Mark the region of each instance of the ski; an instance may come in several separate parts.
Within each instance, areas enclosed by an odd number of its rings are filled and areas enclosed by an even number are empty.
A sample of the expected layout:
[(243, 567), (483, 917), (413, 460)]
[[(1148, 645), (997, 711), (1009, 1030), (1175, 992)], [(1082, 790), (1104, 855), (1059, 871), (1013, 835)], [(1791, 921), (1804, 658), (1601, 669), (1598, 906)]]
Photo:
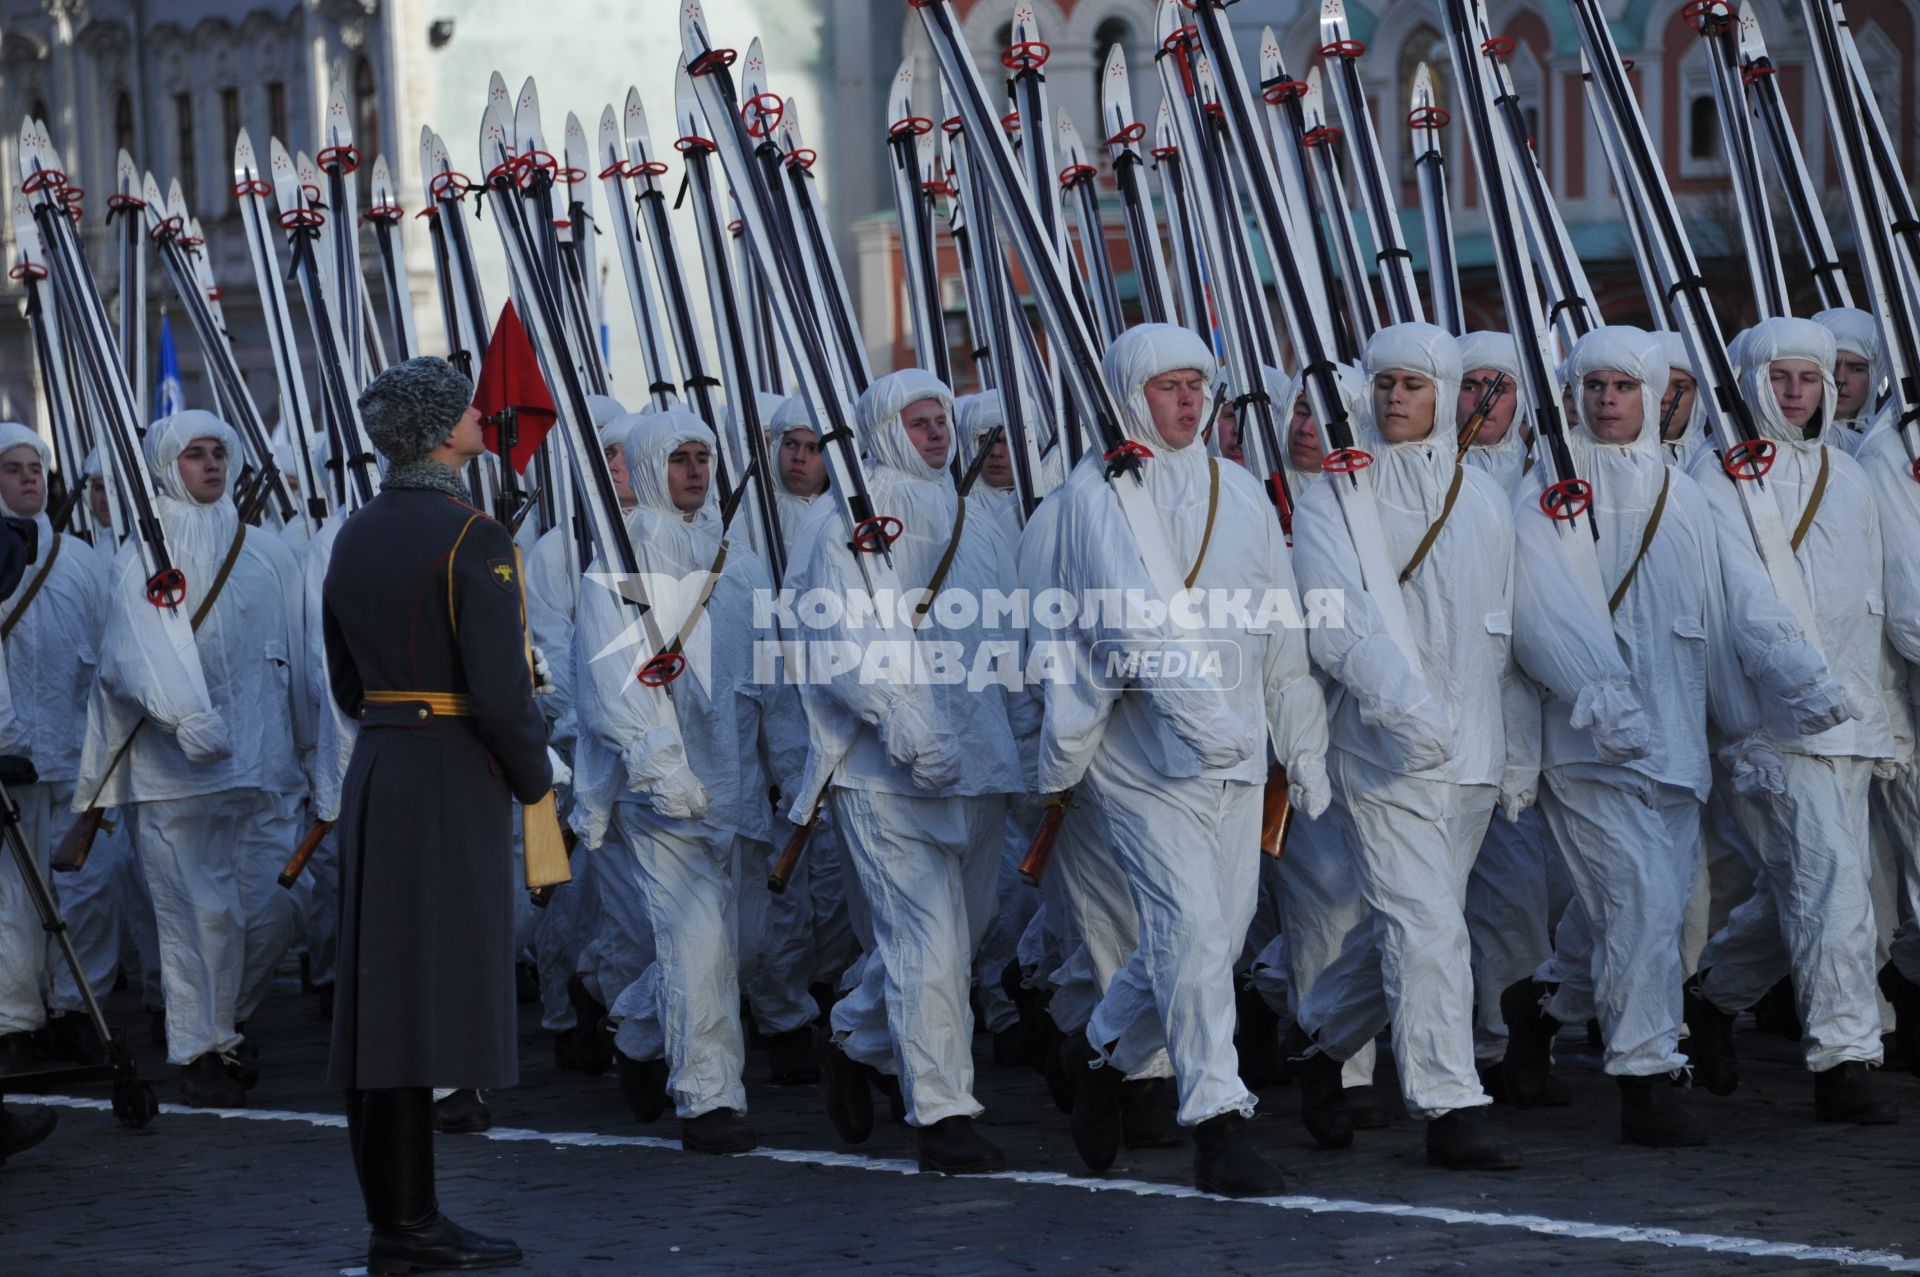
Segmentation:
[(1451, 207), (1448, 195), (1448, 169), (1440, 138), (1452, 115), (1437, 103), (1430, 69), (1424, 61), (1416, 68), (1407, 122), (1410, 133), (1424, 232), (1428, 250), (1428, 284), (1437, 324), (1457, 337), (1467, 331), (1452, 229)]
[(1141, 171), (1145, 162), (1140, 147), (1148, 130), (1135, 116), (1124, 46), (1116, 44), (1108, 51), (1101, 84), (1101, 125), (1115, 182), (1121, 198), (1143, 312), (1149, 323), (1178, 323), (1175, 302), (1151, 197), (1144, 188)]
[(1397, 208), (1360, 77), (1359, 60), (1366, 52), (1366, 44), (1354, 38), (1346, 17), (1344, 0), (1323, 0), (1320, 13), (1321, 56), (1326, 62), (1334, 96), (1338, 99), (1345, 137), (1363, 199), (1388, 312), (1393, 323), (1424, 322), (1411, 255), (1400, 226)]

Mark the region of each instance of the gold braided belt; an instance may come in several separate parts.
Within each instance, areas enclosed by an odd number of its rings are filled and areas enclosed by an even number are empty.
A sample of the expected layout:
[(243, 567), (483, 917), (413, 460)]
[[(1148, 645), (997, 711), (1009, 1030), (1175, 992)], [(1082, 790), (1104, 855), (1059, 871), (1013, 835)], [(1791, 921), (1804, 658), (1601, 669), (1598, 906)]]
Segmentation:
[[(425, 719), (432, 716), (467, 717), (473, 715), (468, 695), (462, 693), (369, 689), (362, 692), (365, 705), (388, 705), (409, 704), (423, 706), (418, 717)], [(363, 705), (362, 714), (364, 718), (365, 710)]]

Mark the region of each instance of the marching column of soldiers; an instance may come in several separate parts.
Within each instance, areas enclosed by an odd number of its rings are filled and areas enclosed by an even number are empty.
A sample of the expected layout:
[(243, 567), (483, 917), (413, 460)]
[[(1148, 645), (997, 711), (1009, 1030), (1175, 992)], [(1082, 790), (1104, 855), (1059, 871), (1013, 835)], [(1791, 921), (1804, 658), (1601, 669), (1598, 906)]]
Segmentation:
[[(527, 282), (531, 326), (580, 503), (607, 477), (614, 539), (583, 536), (584, 520), (499, 521), (476, 504), (479, 459), (510, 449), (459, 367), (417, 355), (369, 377), (353, 408), (383, 471), (379, 495), (319, 527), (232, 496), (253, 444), (212, 411), (177, 411), (138, 438), (156, 521), (184, 592), (158, 600), (140, 534), (115, 543), (118, 460), (83, 470), (91, 540), (50, 522), (51, 446), (27, 425), (0, 423), (0, 509), (39, 525), (38, 554), (0, 612), (9, 700), (0, 752), (31, 757), (39, 780), (13, 792), (42, 870), (76, 814), (106, 814), (80, 867), (54, 876), (80, 969), (59, 962), (12, 865), (0, 866), (0, 1074), (100, 1055), (76, 983), (136, 990), (187, 1106), (238, 1108), (277, 1059), (249, 1028), (291, 954), (334, 1025), (329, 1081), (344, 1092), (377, 1272), (513, 1263), (516, 1246), (453, 1225), (436, 1204), (431, 1136), (487, 1128), (487, 1095), (518, 1080), (515, 998), (533, 1003), (555, 1065), (616, 1092), (637, 1122), (675, 1121), (686, 1150), (727, 1155), (756, 1147), (747, 1094), (756, 1043), (774, 1086), (819, 1086), (827, 1125), (845, 1145), (866, 1144), (882, 1111), (912, 1129), (922, 1170), (989, 1174), (1007, 1161), (981, 1131), (975, 1053), (1046, 1088), (1091, 1173), (1131, 1148), (1193, 1146), (1195, 1186), (1227, 1197), (1277, 1194), (1286, 1181), (1250, 1121), (1260, 1094), (1292, 1081), (1301, 1123), (1322, 1148), (1400, 1139), (1374, 1079), (1390, 1076), (1435, 1168), (1518, 1168), (1529, 1118), (1488, 1118), (1573, 1103), (1554, 1056), (1564, 1032), (1595, 1034), (1626, 1142), (1659, 1149), (1707, 1144), (1706, 1109), (1739, 1089), (1736, 1017), (1753, 1010), (1800, 1040), (1815, 1120), (1851, 1125), (1897, 1122), (1894, 1070), (1920, 1072), (1920, 800), (1909, 667), (1920, 658), (1920, 491), (1880, 314), (1846, 307), (1763, 319), (1726, 345), (1727, 363), (1767, 481), (1752, 491), (1718, 440), (1697, 334), (1589, 325), (1553, 371), (1559, 434), (1527, 382), (1539, 335), (1383, 322), (1348, 363), (1233, 368), (1191, 326), (1145, 321), (1108, 340), (1081, 405), (1111, 403), (1115, 439), (1069, 463), (1064, 429), (1044, 449), (1022, 431), (1052, 415), (1031, 378), (965, 397), (927, 368), (740, 401), (711, 421), (656, 385), (642, 411), (582, 387)], [(1044, 631), (981, 599), (1200, 598), (1196, 619), (1134, 621), (1094, 607)], [(567, 829), (570, 881), (527, 893), (552, 798)], [(1594, 600), (1565, 543), (1570, 462), (1601, 589)], [(0, 1109), (0, 1157), (45, 1138), (49, 1110)], [(883, 557), (908, 607), (855, 608)], [(274, 878), (308, 829), (319, 843), (290, 891)], [(190, 617), (194, 678), (161, 621), (171, 607)], [(1291, 619), (1205, 599), (1300, 602)], [(1791, 559), (1770, 560), (1755, 524), (1778, 523)], [(344, 494), (350, 436), (319, 469)], [(1013, 678), (938, 677), (1008, 657)]]

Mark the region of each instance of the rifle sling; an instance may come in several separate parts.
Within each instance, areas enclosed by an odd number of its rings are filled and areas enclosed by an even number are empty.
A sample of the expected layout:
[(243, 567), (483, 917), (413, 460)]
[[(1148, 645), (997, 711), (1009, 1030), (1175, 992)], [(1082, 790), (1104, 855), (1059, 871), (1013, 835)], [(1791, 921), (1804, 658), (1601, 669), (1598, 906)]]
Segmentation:
[(1217, 459), (1209, 457), (1209, 477), (1210, 483), (1207, 514), (1201, 542), (1194, 562), (1184, 581), (1184, 586), (1188, 589), (1193, 588), (1206, 557), (1215, 525), (1219, 494), (1219, 472)]
[(1456, 461), (1455, 470), (1440, 513), (1430, 526), (1399, 575), (1399, 584), (1404, 586), (1425, 561), (1449, 519), (1454, 507), (1463, 482), (1464, 468)]
[(196, 632), (207, 617), (221, 594), (240, 555), (244, 543), (247, 524), (242, 522), (237, 525), (235, 535), (228, 551), (209, 590), (191, 617), (191, 628)]
[(1662, 519), (1670, 485), (1671, 469), (1663, 467), (1663, 483), (1646, 525), (1636, 554), (1608, 601), (1609, 615), (1616, 613), (1652, 544)]
[(1824, 497), (1829, 475), (1829, 456), (1827, 447), (1821, 446), (1820, 465), (1812, 492), (1790, 539), (1790, 548), (1797, 552), (1810, 530)]
[(956, 515), (949, 541), (927, 585), (925, 597), (916, 605), (914, 617), (914, 628), (918, 628), (941, 588), (956, 556), (966, 519), (968, 502), (965, 496), (956, 494)]
[(0, 643), (8, 639), (23, 617), (28, 607), (38, 594), (49, 577), (54, 564), (60, 553), (62, 538), (55, 532), (52, 549), (15, 607), (0, 624)]

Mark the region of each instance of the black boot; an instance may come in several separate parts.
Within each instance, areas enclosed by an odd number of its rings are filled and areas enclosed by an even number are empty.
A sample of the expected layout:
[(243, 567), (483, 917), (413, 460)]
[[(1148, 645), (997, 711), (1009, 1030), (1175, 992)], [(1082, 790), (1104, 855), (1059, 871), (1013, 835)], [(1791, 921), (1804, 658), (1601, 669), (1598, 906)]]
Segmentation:
[(684, 1151), (714, 1154), (736, 1154), (751, 1151), (758, 1145), (753, 1128), (744, 1115), (731, 1108), (719, 1108), (681, 1121), (681, 1138)]
[(434, 1103), (432, 1119), (434, 1128), (438, 1133), (451, 1135), (483, 1132), (491, 1128), (492, 1120), (490, 1110), (478, 1090), (464, 1089), (455, 1091)]
[(1304, 1030), (1297, 1023), (1290, 1028), (1282, 1049), (1292, 1068), (1301, 1093), (1300, 1114), (1302, 1121), (1320, 1149), (1341, 1149), (1351, 1146), (1354, 1128), (1342, 1081), (1343, 1063), (1318, 1050)]
[(827, 1115), (835, 1131), (845, 1143), (855, 1145), (863, 1144), (871, 1136), (873, 1125), (873, 1104), (868, 1071), (848, 1057), (832, 1039), (830, 1027), (824, 1021), (813, 1028), (815, 1053), (820, 1064), (825, 1093)]
[(778, 1086), (813, 1085), (821, 1079), (820, 1066), (812, 1051), (812, 1026), (805, 1026), (767, 1036), (766, 1044), (771, 1081)]
[(1881, 990), (1896, 1011), (1896, 1027), (1893, 1036), (1905, 1068), (1920, 1077), (1920, 985), (1909, 979), (1890, 961), (1881, 970), (1878, 977)]
[(1815, 1105), (1817, 1117), (1822, 1121), (1847, 1122), (1859, 1125), (1893, 1124), (1899, 1121), (1898, 1105), (1879, 1096), (1868, 1066), (1860, 1062), (1846, 1062), (1815, 1074)]
[(1752, 1008), (1755, 1018), (1755, 1028), (1762, 1032), (1773, 1033), (1795, 1044), (1802, 1040), (1803, 1028), (1799, 1015), (1793, 983), (1790, 976), (1780, 979)]
[(236, 1025), (236, 1031), (243, 1035), (239, 1043), (221, 1058), (231, 1076), (246, 1090), (252, 1090), (259, 1082), (259, 1049), (253, 1040), (245, 1036), (246, 1025)]
[(1384, 1129), (1390, 1125), (1391, 1119), (1378, 1100), (1375, 1089), (1372, 1085), (1343, 1087), (1343, 1096), (1353, 1129)]
[(0, 1035), (0, 1076), (29, 1073), (40, 1070), (39, 1053), (35, 1046), (32, 1032), (21, 1031)]
[(75, 1011), (54, 1015), (48, 1023), (48, 1040), (51, 1053), (58, 1058), (84, 1066), (96, 1066), (106, 1063), (108, 1056), (106, 1048), (88, 1015)]
[(1704, 996), (1702, 987), (1706, 972), (1702, 971), (1685, 985), (1683, 993), (1683, 1015), (1689, 1035), (1681, 1042), (1681, 1049), (1692, 1061), (1694, 1081), (1716, 1096), (1729, 1096), (1737, 1089), (1739, 1078), (1733, 1035), (1734, 1015), (1719, 1009)]
[(1064, 1040), (1060, 1050), (1062, 1067), (1073, 1087), (1073, 1104), (1069, 1122), (1073, 1143), (1084, 1164), (1092, 1171), (1102, 1172), (1110, 1168), (1118, 1154), (1122, 1133), (1121, 1091), (1124, 1081), (1117, 1069), (1103, 1061), (1099, 1067), (1091, 1067), (1098, 1058), (1083, 1032)]
[(1652, 1148), (1692, 1147), (1705, 1146), (1709, 1141), (1705, 1127), (1681, 1100), (1682, 1089), (1667, 1075), (1651, 1076), (1622, 1076), (1616, 1078), (1621, 1100), (1621, 1133), (1623, 1141)]
[(1039, 1053), (1046, 1048), (1048, 1036), (1038, 993), (1024, 985), (1018, 961), (1010, 961), (1001, 974), (1000, 987), (1014, 1005), (1018, 1018), (1015, 1024), (993, 1034), (993, 1056), (996, 1063), (1008, 1067), (1033, 1066), (1040, 1063)]
[(636, 1121), (648, 1124), (659, 1119), (666, 1110), (669, 1100), (667, 1084), (670, 1073), (669, 1067), (663, 1059), (636, 1061), (614, 1049), (613, 1056), (618, 1088)]
[(907, 1116), (907, 1108), (902, 1086), (897, 1076), (887, 1074), (867, 1066), (868, 1077), (871, 1087), (879, 1091), (888, 1100), (889, 1116), (894, 1123), (905, 1125)]
[(179, 1086), (181, 1102), (191, 1107), (214, 1108), (240, 1107), (246, 1104), (246, 1089), (231, 1075), (219, 1053), (212, 1051), (201, 1054), (179, 1070)]
[(1498, 1135), (1488, 1118), (1488, 1110), (1485, 1106), (1454, 1110), (1429, 1121), (1426, 1140), (1428, 1165), (1458, 1170), (1506, 1170), (1520, 1167), (1522, 1159), (1518, 1149)]
[(916, 1129), (919, 1170), (953, 1175), (995, 1173), (1004, 1169), (1005, 1160), (1002, 1151), (978, 1134), (970, 1117), (956, 1115)]
[(1528, 978), (1511, 984), (1501, 995), (1500, 1006), (1508, 1033), (1506, 1053), (1501, 1065), (1502, 1087), (1506, 1101), (1520, 1108), (1532, 1108), (1540, 1105), (1549, 1090), (1552, 1079), (1552, 1047), (1561, 1025), (1544, 1011), (1542, 995), (1549, 992), (1548, 987)]
[(1256, 1092), (1283, 1084), (1292, 1078), (1286, 1059), (1280, 1048), (1280, 1019), (1256, 989), (1247, 985), (1236, 992), (1237, 1028), (1234, 1039), (1241, 1081), (1248, 1090)]
[(515, 1243), (470, 1232), (440, 1213), (435, 1192), (433, 1161), (433, 1102), (428, 1088), (395, 1088), (362, 1092), (360, 1125), (360, 1179), (372, 1232), (366, 1267), (375, 1277), (424, 1271), (501, 1267), (519, 1263), (523, 1256)]
[(1070, 1116), (1073, 1106), (1073, 1090), (1071, 1077), (1062, 1063), (1062, 1049), (1067, 1039), (1049, 1017), (1046, 1021), (1042, 1058), (1035, 1066), (1043, 1078), (1050, 1098), (1060, 1113)]
[(1253, 1147), (1249, 1121), (1236, 1112), (1229, 1112), (1204, 1121), (1194, 1128), (1195, 1162), (1195, 1185), (1200, 1191), (1228, 1197), (1252, 1197), (1276, 1195), (1286, 1190), (1283, 1174), (1274, 1167)]
[(572, 1056), (577, 1070), (589, 1076), (601, 1076), (611, 1068), (612, 1061), (605, 1039), (598, 1030), (608, 1011), (588, 990), (581, 973), (576, 972), (568, 978), (567, 989), (569, 1001), (576, 1015), (576, 1023), (572, 1031)]
[(1186, 1139), (1176, 1119), (1174, 1098), (1169, 1092), (1168, 1080), (1163, 1078), (1146, 1078), (1122, 1083), (1120, 1097), (1122, 1143), (1129, 1149), (1167, 1148), (1180, 1146)]
[(0, 1106), (0, 1166), (13, 1155), (31, 1148), (44, 1140), (57, 1125), (58, 1115), (52, 1108), (38, 1107), (23, 1110)]

